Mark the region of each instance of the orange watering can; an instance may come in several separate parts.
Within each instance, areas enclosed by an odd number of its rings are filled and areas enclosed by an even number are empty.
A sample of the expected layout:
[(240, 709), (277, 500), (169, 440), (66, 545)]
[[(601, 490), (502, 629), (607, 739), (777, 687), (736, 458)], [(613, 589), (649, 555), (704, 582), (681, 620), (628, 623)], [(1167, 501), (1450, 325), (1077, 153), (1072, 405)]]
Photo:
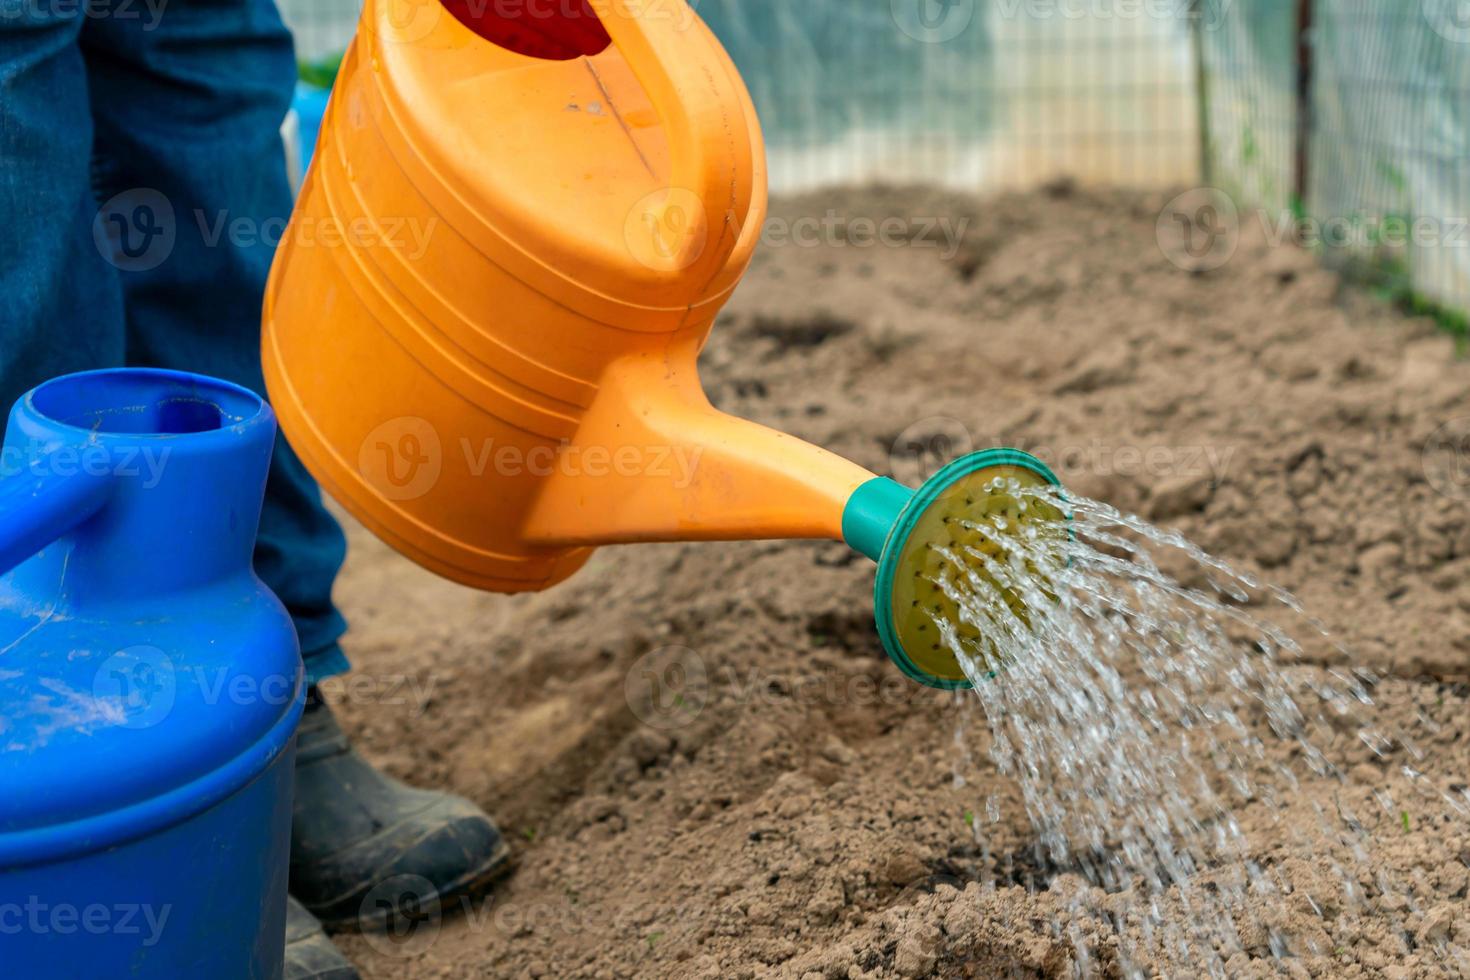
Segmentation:
[(885, 648), (906, 674), (928, 685), (957, 688), (971, 682), (952, 651), (937, 642), (928, 616), (954, 614), (924, 572), (935, 543), (963, 508), (1011, 506), (1004, 482), (1057, 483), (1044, 464), (1017, 450), (991, 450), (954, 462), (916, 492), (817, 447), (714, 409), (701, 388), (695, 363), (716, 316), (750, 262), (767, 208), (763, 141), (749, 96), (729, 56), (683, 0), (592, 0), (540, 5), (461, 0), (367, 0), (356, 39), (343, 62), (296, 211), (276, 259), (265, 305), (263, 341), (266, 378), (282, 427), (314, 475), (354, 515), (395, 548), (436, 573), (468, 585), (503, 592), (545, 589), (574, 573), (600, 544), (767, 538), (840, 538), (879, 563), (875, 607)]

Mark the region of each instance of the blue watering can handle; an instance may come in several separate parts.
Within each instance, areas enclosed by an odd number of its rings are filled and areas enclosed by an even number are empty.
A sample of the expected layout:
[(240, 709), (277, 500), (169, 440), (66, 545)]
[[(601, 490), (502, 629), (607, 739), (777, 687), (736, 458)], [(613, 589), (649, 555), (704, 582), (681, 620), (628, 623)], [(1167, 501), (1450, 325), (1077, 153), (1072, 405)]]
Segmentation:
[(47, 468), (47, 462), (55, 457), (42, 456), (20, 472), (0, 478), (0, 574), (7, 572), (97, 512), (109, 497), (115, 485), (111, 473), (88, 472), (72, 466), (63, 474)]

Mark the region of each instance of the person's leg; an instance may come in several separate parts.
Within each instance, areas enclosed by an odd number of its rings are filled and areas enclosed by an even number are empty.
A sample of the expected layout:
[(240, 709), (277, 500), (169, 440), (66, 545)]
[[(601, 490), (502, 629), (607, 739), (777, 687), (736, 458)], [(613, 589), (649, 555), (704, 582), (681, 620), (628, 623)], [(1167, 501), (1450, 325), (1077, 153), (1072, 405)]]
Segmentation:
[[(106, 18), (88, 21), (81, 42), (88, 61), (98, 154), (109, 190), (152, 189), (156, 211), (172, 211), (173, 247), (157, 264), (124, 273), (129, 361), (215, 373), (261, 391), (259, 326), (266, 276), (290, 206), (280, 126), (287, 110), (295, 72), (291, 43), (271, 0), (169, 0), (157, 20)], [(445, 899), (479, 889), (508, 867), (508, 848), (491, 820), (469, 801), (444, 793), (410, 788), (372, 768), (352, 747), (313, 685), (299, 732), (291, 852), (292, 896), (329, 926), (371, 926), (395, 915), (396, 901)], [(346, 668), (335, 645), (345, 626), (330, 601), (330, 588), (345, 551), (341, 531), (322, 507), (316, 486), (283, 442), (273, 465), (256, 562), (261, 575), (293, 611), (314, 680)], [(418, 882), (423, 894), (405, 895), (402, 881)], [(383, 904), (383, 887), (392, 881), (391, 902)]]
[[(98, 198), (126, 212), (148, 207), (161, 241), (153, 253), (123, 264), (128, 363), (194, 371), (221, 377), (264, 393), (259, 350), (260, 307), (273, 252), (292, 205), (279, 129), (288, 109), (296, 71), (291, 37), (268, 0), (140, 0), (94, 5), (80, 42), (87, 57), (96, 130), (96, 175)], [(310, 681), (347, 670), (338, 642), (347, 627), (331, 599), (332, 586), (346, 551), (342, 530), (323, 506), (319, 490), (289, 446), (280, 439), (272, 462), (255, 557), (256, 571), (289, 609), (296, 624)]]
[[(5, 410), (30, 387), (65, 372), (121, 365), (124, 348), (122, 299), (116, 271), (104, 258), (107, 228), (96, 226), (97, 209), (90, 182), (89, 161), (93, 135), (84, 65), (77, 44), (82, 21), (81, 10), (62, 11), (34, 0), (0, 0), (0, 228), (0, 403)], [(99, 227), (101, 246), (94, 239), (94, 227)]]

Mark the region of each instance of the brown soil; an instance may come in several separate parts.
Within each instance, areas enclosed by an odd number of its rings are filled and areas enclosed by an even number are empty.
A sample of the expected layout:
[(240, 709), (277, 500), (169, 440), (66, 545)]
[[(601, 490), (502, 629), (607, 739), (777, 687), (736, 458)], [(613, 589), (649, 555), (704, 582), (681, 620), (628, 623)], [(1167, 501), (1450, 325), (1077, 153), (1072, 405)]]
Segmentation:
[[(1470, 584), (1470, 507), (1448, 443), (1431, 435), (1464, 413), (1470, 370), (1449, 338), (1344, 286), (1297, 249), (1267, 246), (1251, 220), (1235, 258), (1215, 272), (1188, 274), (1163, 258), (1154, 222), (1168, 196), (1057, 190), (984, 202), (935, 192), (863, 190), (778, 202), (777, 216), (970, 217), (962, 248), (766, 247), (716, 331), (702, 368), (719, 406), (779, 427), (911, 481), (920, 467), (906, 447), (935, 440), (949, 453), (1001, 442), (1040, 450), (1076, 490), (1179, 528), (1206, 548), (1297, 593), (1362, 662), (1392, 676), (1377, 687), (1379, 725), (1397, 733), (1381, 758), (1345, 731), (1331, 746), (1352, 782), (1306, 785), (1276, 811), (1259, 799), (1237, 813), (1258, 863), (1290, 882), (1225, 955), (1232, 976), (1470, 976), (1470, 798)], [(1118, 938), (1078, 908), (1111, 907), (1144, 970), (1158, 970), (1126, 893), (1108, 897), (1033, 857), (1035, 837), (1017, 795), (988, 761), (986, 724), (966, 699), (912, 686), (885, 660), (871, 629), (871, 566), (834, 543), (774, 543), (607, 548), (571, 581), (545, 594), (510, 598), (469, 592), (432, 578), (357, 529), (339, 596), (352, 618), (355, 674), (330, 686), (363, 751), (402, 779), (463, 793), (496, 814), (517, 846), (519, 869), (488, 898), (425, 920), (412, 934), (340, 939), (368, 978), (1068, 976), (1076, 966), (1075, 932), (1099, 974), (1123, 970)], [(1315, 825), (1314, 806), (1353, 811), (1370, 833), (1369, 865), (1403, 883), (1386, 893), (1362, 870), (1368, 907), (1356, 915), (1335, 898), (1323, 856), (1299, 858), (1281, 828)], [(1325, 668), (1346, 656), (1320, 639), (1306, 653)], [(1268, 759), (1290, 754), (1261, 724)], [(1397, 773), (1406, 764), (1423, 773), (1411, 790)]]

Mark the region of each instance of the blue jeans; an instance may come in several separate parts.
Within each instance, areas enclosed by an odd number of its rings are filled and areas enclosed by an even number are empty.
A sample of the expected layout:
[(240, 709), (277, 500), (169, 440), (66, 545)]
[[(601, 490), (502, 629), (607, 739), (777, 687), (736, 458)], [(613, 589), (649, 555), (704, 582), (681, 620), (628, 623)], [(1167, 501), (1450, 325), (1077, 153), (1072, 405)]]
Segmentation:
[[(274, 247), (292, 205), (279, 129), (290, 103), (296, 71), (292, 41), (271, 0), (0, 0), (0, 397), (5, 405), (39, 382), (67, 372), (126, 364), (189, 370), (222, 377), (263, 393), (259, 338), (262, 297)], [(345, 539), (309, 474), (283, 440), (277, 441), (255, 555), (257, 573), (291, 610), (311, 680), (348, 669), (338, 642), (347, 625), (331, 601), (331, 587), (345, 555)]]

